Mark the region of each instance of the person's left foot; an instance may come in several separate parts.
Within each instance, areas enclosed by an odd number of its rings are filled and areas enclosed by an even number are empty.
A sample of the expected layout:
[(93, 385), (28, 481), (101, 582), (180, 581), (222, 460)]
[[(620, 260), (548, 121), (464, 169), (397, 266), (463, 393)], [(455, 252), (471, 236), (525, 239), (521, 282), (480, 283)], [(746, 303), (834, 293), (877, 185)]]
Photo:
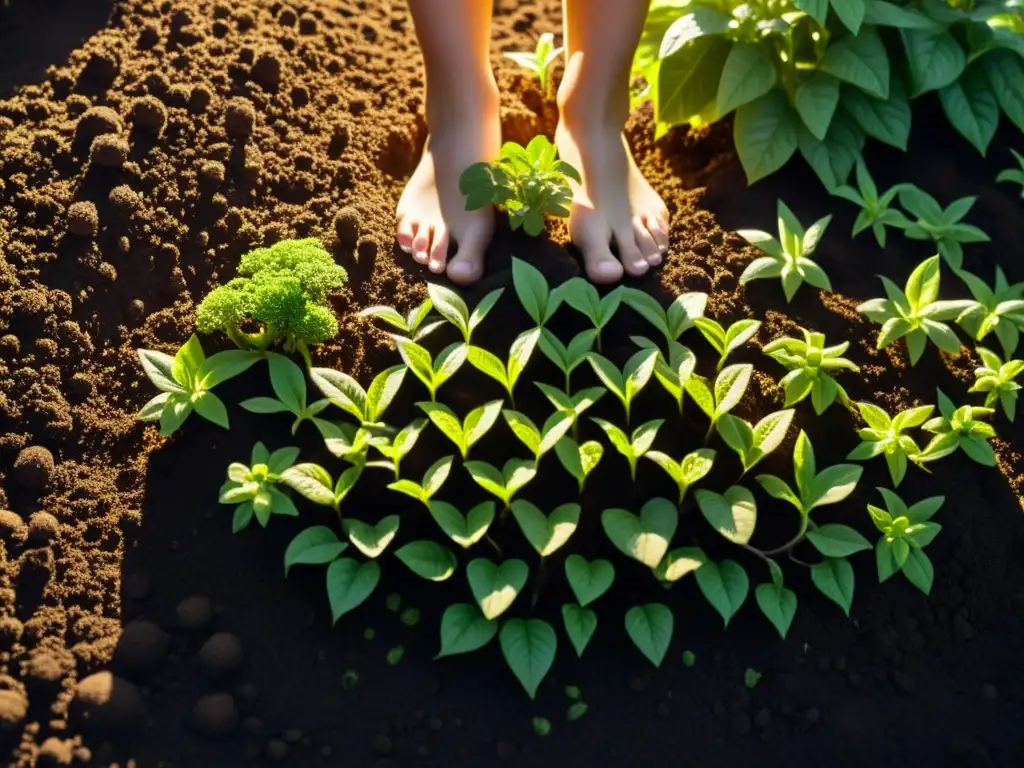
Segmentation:
[[(575, 124), (564, 111), (554, 137), (560, 159), (572, 164), (581, 173), (582, 185), (576, 185), (573, 203), (570, 210), (569, 229), (572, 241), (581, 249), (588, 277), (596, 283), (614, 283), (624, 275), (639, 276), (661, 263), (669, 244), (668, 212), (664, 203), (637, 168), (622, 132), (593, 123)], [(618, 258), (611, 251), (614, 243)]]

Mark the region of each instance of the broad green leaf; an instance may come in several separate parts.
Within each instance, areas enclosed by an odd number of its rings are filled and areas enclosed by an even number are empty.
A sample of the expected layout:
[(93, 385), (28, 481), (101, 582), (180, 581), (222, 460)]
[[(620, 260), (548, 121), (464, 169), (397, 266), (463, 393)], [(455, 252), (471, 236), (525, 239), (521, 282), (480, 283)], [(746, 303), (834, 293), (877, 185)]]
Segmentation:
[(639, 517), (628, 511), (621, 509), (608, 509), (602, 512), (602, 525), (610, 540), (624, 553), (653, 569), (657, 567), (665, 555), (678, 524), (678, 511), (675, 505), (666, 499), (656, 498), (649, 501), (643, 506)]
[(362, 604), (374, 590), (380, 578), (380, 565), (374, 561), (366, 562), (361, 564), (352, 558), (341, 558), (333, 561), (328, 567), (326, 577), (328, 595), (334, 624), (345, 614)]
[(674, 624), (673, 614), (667, 606), (659, 603), (650, 603), (635, 606), (626, 613), (625, 620), (626, 631), (636, 646), (655, 667), (660, 667), (672, 639)]
[(666, 582), (675, 582), (682, 578), (689, 573), (694, 572), (708, 562), (707, 557), (701, 549), (696, 547), (682, 547), (670, 551), (659, 565), (656, 574), (658, 578)]
[(807, 539), (826, 557), (839, 558), (848, 556), (857, 552), (870, 549), (871, 545), (859, 532), (843, 524), (825, 524), (807, 532)]
[(687, 123), (703, 113), (714, 113), (718, 86), (725, 63), (733, 44), (722, 36), (713, 35), (700, 37), (691, 41), (673, 54), (658, 62), (655, 79), (658, 97), (655, 101), (657, 110), (655, 117), (658, 122), (671, 125)]
[(495, 504), (490, 500), (477, 505), (471, 509), (467, 515), (463, 515), (458, 509), (451, 504), (436, 500), (432, 500), (427, 503), (431, 515), (445, 534), (457, 544), (467, 549), (483, 538), (493, 521), (495, 514)]
[(797, 87), (794, 96), (794, 105), (798, 114), (810, 133), (820, 140), (825, 140), (840, 98), (839, 80), (823, 72), (815, 72)]
[(851, 494), (859, 481), (863, 471), (863, 466), (848, 464), (841, 464), (828, 467), (816, 476), (804, 500), (807, 512), (813, 508), (840, 502)]
[(708, 560), (695, 570), (694, 574), (700, 589), (708, 601), (722, 617), (726, 626), (742, 605), (749, 591), (749, 580), (745, 571), (739, 564), (731, 560), (724, 560), (717, 564)]
[(162, 391), (172, 393), (185, 393), (186, 390), (182, 383), (176, 380), (173, 374), (175, 363), (175, 358), (164, 353), (152, 350), (138, 349), (137, 354), (146, 375), (155, 386)]
[(580, 555), (572, 554), (565, 560), (565, 573), (570, 586), (579, 604), (585, 607), (604, 594), (611, 586), (615, 577), (615, 571), (612, 563), (607, 560), (601, 559), (589, 562)]
[(781, 91), (773, 89), (763, 96), (740, 107), (736, 113), (734, 125), (734, 138), (738, 154), (750, 184), (778, 170), (792, 157), (798, 147), (797, 134), (798, 118)]
[(286, 406), (289, 411), (296, 414), (301, 413), (306, 407), (306, 384), (304, 375), (301, 368), (285, 356), (278, 354), (271, 354), (268, 358), (268, 364), (272, 388), (278, 400)]
[(286, 549), (284, 557), (284, 567), (286, 576), (292, 566), (299, 564), (310, 564), (317, 565), (329, 563), (338, 557), (348, 546), (347, 542), (340, 541), (334, 531), (328, 527), (320, 525), (307, 528), (300, 532), (291, 542)]
[(966, 64), (966, 57), (963, 49), (950, 32), (943, 30), (909, 29), (901, 29), (900, 33), (906, 54), (910, 76), (912, 95), (916, 97), (926, 92), (943, 88), (956, 81), (964, 71)]
[(889, 97), (890, 65), (884, 44), (875, 29), (870, 27), (863, 30), (858, 34), (845, 37), (830, 43), (818, 69), (837, 78), (860, 88), (872, 95), (883, 99)]
[[(255, 397), (242, 401), (239, 405), (245, 410), (253, 413), (262, 414), (270, 414), (291, 412), (290, 408), (276, 398), (262, 397)], [(168, 393), (164, 393), (165, 400)]]
[(395, 556), (417, 575), (428, 580), (438, 582), (447, 580), (454, 572), (457, 566), (456, 556), (447, 548), (435, 542), (427, 540), (417, 540), (403, 546), (395, 551)]
[(842, 93), (842, 100), (845, 113), (852, 117), (866, 134), (882, 142), (906, 151), (910, 134), (912, 118), (910, 104), (901, 81), (894, 79), (889, 98), (883, 99), (871, 96), (852, 86), (844, 86)]
[(596, 630), (598, 622), (596, 613), (592, 610), (570, 603), (562, 605), (563, 624), (578, 657), (581, 657), (586, 647)]
[(532, 700), (534, 698), (538, 687), (552, 666), (557, 648), (557, 639), (555, 631), (548, 623), (538, 619), (510, 619), (502, 626), (499, 638), (503, 654), (509, 666), (521, 683)]
[(466, 604), (453, 604), (446, 609), (441, 619), (441, 648), (436, 658), (472, 652), (488, 644), (498, 632), (499, 622), (487, 620), (476, 605)]
[(508, 377), (505, 366), (499, 358), (490, 352), (480, 347), (471, 346), (468, 351), (468, 360), (473, 367), (498, 382), (507, 389), (509, 388)]
[(213, 423), (226, 429), (230, 428), (226, 408), (224, 404), (217, 395), (211, 392), (202, 392), (191, 402), (195, 412), (205, 419)]
[(209, 390), (247, 370), (264, 357), (260, 353), (248, 350), (236, 350), (222, 351), (210, 356), (201, 364), (196, 372), (199, 390)]
[(400, 519), (398, 515), (388, 515), (375, 524), (371, 525), (350, 517), (346, 517), (344, 523), (345, 531), (353, 545), (365, 556), (372, 559), (379, 557), (394, 538), (398, 530)]
[(511, 503), (511, 511), (524, 535), (541, 557), (547, 557), (560, 548), (575, 531), (579, 521), (581, 509), (580, 504), (572, 503), (561, 505), (547, 515), (529, 501), (518, 500)]
[(828, 558), (811, 567), (812, 580), (820, 592), (840, 606), (848, 617), (849, 615), (854, 592), (854, 571), (849, 562), (843, 558)]
[(696, 491), (696, 500), (701, 511), (710, 524), (724, 537), (735, 544), (748, 544), (753, 534), (757, 518), (756, 504), (752, 492), (741, 486), (732, 486), (726, 490), (724, 494), (719, 494), (712, 491), (700, 489)]
[(527, 564), (521, 560), (515, 559), (505, 560), (498, 566), (486, 558), (476, 558), (466, 565), (466, 574), (473, 594), (485, 618), (492, 620), (499, 616), (507, 610), (525, 585), (529, 572)]
[(995, 134), (1000, 119), (1000, 105), (979, 62), (969, 65), (959, 80), (939, 90), (939, 96), (945, 113), (951, 124), (984, 156)]
[(736, 364), (725, 367), (716, 378), (714, 387), (715, 407), (715, 416), (720, 417), (731, 410), (738, 404), (746, 390), (753, 371), (752, 364)]
[(374, 378), (367, 393), (365, 421), (372, 423), (379, 422), (399, 391), (407, 370), (404, 366), (393, 366), (383, 371)]
[(439, 284), (427, 282), (427, 289), (428, 294), (435, 310), (450, 323), (460, 330), (467, 344), (470, 340), (469, 317), (469, 310), (464, 300), (452, 290)]
[(539, 270), (521, 259), (513, 258), (512, 263), (513, 280), (516, 293), (524, 309), (538, 327), (543, 326), (557, 308), (559, 300), (551, 297), (547, 282)]
[(784, 640), (797, 610), (797, 597), (793, 591), (783, 586), (772, 583), (759, 584), (755, 590), (755, 599), (762, 612), (771, 622)]
[(322, 467), (316, 464), (308, 463), (303, 463), (292, 466), (281, 474), (281, 482), (315, 503), (327, 506), (333, 506), (334, 502), (333, 482), (329, 473)]
[(764, 48), (754, 43), (737, 43), (731, 49), (724, 65), (718, 87), (716, 113), (723, 117), (733, 110), (758, 98), (769, 92), (777, 81), (777, 73), (773, 62)]
[(930, 594), (934, 578), (934, 569), (930, 559), (923, 549), (911, 548), (905, 561), (902, 566), (902, 571), (911, 583), (926, 595)]
[(832, 0), (831, 4), (832, 8), (844, 25), (853, 35), (857, 35), (864, 20), (866, 9), (865, 4), (865, 0)]

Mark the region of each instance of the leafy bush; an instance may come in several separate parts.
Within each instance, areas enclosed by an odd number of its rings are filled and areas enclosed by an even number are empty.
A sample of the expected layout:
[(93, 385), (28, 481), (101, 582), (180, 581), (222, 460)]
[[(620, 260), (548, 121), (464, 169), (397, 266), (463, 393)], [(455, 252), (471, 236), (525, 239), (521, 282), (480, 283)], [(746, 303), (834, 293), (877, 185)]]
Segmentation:
[(751, 183), (780, 169), (798, 150), (829, 190), (845, 183), (868, 137), (905, 150), (911, 127), (911, 100), (936, 91), (949, 122), (984, 155), (1003, 114), (1024, 130), (1024, 105), (1020, 83), (1024, 81), (1024, 17), (1018, 0), (962, 2), (934, 0), (653, 0), (634, 66), (648, 81), (647, 95), (653, 100), (658, 136), (676, 124), (707, 125), (735, 112), (734, 136), (738, 154)]
[[(197, 329), (202, 333), (224, 332), (240, 349), (263, 351), (279, 345), (285, 352), (300, 352), (309, 364), (308, 346), (326, 341), (338, 333), (338, 324), (333, 312), (326, 302), (326, 295), (346, 283), (347, 273), (322, 246), (319, 240), (284, 240), (268, 248), (259, 248), (243, 255), (238, 268), (238, 277), (211, 291), (197, 307), (196, 316)], [(258, 325), (258, 330), (246, 331), (245, 326), (251, 323)]]

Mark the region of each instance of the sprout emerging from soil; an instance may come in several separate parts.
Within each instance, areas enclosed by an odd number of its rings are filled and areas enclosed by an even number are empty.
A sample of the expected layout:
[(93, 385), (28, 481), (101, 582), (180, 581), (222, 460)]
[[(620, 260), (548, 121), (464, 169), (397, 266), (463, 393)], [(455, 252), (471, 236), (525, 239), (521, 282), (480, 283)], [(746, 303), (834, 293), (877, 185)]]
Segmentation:
[[(338, 333), (338, 323), (326, 300), (326, 294), (346, 283), (347, 273), (323, 247), (319, 240), (312, 239), (286, 240), (268, 248), (255, 249), (242, 257), (238, 271), (240, 276), (213, 290), (198, 307), (196, 321), (200, 333), (224, 332), (240, 349), (265, 350), (278, 345), (288, 353), (299, 351), (309, 365), (308, 345), (324, 342)], [(248, 332), (243, 327), (252, 323), (259, 328)]]

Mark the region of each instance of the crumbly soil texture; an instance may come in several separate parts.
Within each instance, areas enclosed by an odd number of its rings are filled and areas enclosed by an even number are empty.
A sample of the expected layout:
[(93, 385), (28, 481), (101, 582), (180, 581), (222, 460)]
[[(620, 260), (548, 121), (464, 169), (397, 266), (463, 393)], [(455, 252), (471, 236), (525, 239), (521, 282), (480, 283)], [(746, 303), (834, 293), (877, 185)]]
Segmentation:
[[(597, 604), (599, 631), (581, 660), (562, 635), (555, 665), (532, 703), (504, 664), (497, 642), (468, 656), (434, 661), (444, 606), (472, 600), (462, 570), (446, 584), (422, 583), (388, 555), (381, 584), (367, 603), (332, 627), (320, 568), (282, 574), (282, 553), (301, 523), (276, 517), (269, 528), (231, 535), (229, 510), (215, 501), (228, 462), (245, 459), (257, 438), (274, 447), (292, 442), (286, 419), (246, 414), (236, 403), (269, 390), (261, 367), (222, 388), (234, 427), (228, 433), (194, 417), (170, 440), (136, 421), (135, 412), (153, 393), (134, 356), (138, 347), (172, 351), (192, 333), (195, 303), (215, 284), (230, 277), (245, 250), (289, 237), (319, 236), (350, 274), (348, 287), (331, 298), (343, 326), (338, 339), (315, 350), (316, 362), (366, 378), (397, 360), (388, 336), (353, 313), (374, 303), (407, 309), (422, 298), (425, 275), (394, 247), (393, 208), (424, 141), (421, 64), (405, 3), (342, 0), (321, 3), (17, 0), (0, 12), (0, 678), (0, 746), (5, 764), (220, 768), (277, 763), (296, 766), (664, 765), (905, 765), (1015, 766), (1023, 762), (1024, 455), (1022, 430), (998, 418), (998, 469), (985, 469), (957, 453), (926, 473), (912, 468), (899, 492), (910, 501), (943, 493), (942, 532), (929, 550), (937, 572), (929, 598), (898, 577), (879, 587), (870, 552), (852, 557), (858, 582), (850, 619), (818, 593), (798, 565), (785, 565), (800, 608), (784, 642), (749, 600), (726, 630), (689, 578), (666, 590), (611, 551), (598, 525), (600, 510), (672, 493), (652, 464), (631, 485), (622, 459), (608, 452), (586, 495), (574, 550), (615, 560), (619, 581)], [(672, 210), (674, 234), (666, 266), (635, 285), (665, 300), (684, 290), (710, 293), (709, 313), (723, 321), (762, 319), (761, 343), (805, 325), (852, 344), (849, 355), (863, 370), (841, 378), (851, 396), (895, 409), (934, 400), (936, 385), (962, 403), (976, 362), (972, 352), (944, 358), (931, 346), (914, 369), (899, 350), (875, 351), (875, 331), (852, 308), (881, 293), (877, 272), (902, 282), (929, 250), (895, 235), (883, 253), (868, 236), (848, 238), (854, 213), (797, 164), (748, 190), (731, 148), (728, 125), (654, 142), (649, 110), (640, 109), (627, 130), (639, 163)], [(1018, 226), (1024, 207), (1011, 188), (993, 183), (1021, 136), (1002, 132), (983, 161), (923, 101), (908, 155), (871, 148), (867, 158), (881, 185), (913, 180), (945, 202), (963, 195), (980, 195), (971, 217), (994, 241), (967, 248), (967, 266), (988, 281), (999, 263), (1012, 281), (1024, 280)], [(736, 279), (753, 253), (732, 231), (739, 227), (771, 229), (780, 195), (804, 222), (837, 212), (818, 254), (837, 293), (803, 289), (789, 306), (771, 280), (740, 289)], [(536, 34), (559, 29), (556, 0), (498, 0), (492, 49), (501, 87), (504, 135), (519, 142), (554, 129), (552, 103), (500, 52), (530, 47)], [(482, 328), (479, 342), (500, 351), (527, 322), (511, 291), (510, 258), (526, 258), (555, 282), (581, 271), (558, 225), (550, 239), (530, 240), (502, 230), (490, 251), (487, 278), (467, 299), (504, 285), (507, 292)], [(629, 605), (666, 602), (675, 612), (675, 638), (661, 669), (655, 671), (626, 638), (622, 618)], [(851, 417), (838, 406), (817, 420), (804, 403), (797, 420), (817, 445), (820, 466), (835, 463), (856, 443)], [(350, 500), (365, 520), (400, 513), (402, 539), (431, 530), (423, 509), (371, 482)], [(751, 344), (736, 356), (760, 371), (738, 412), (752, 420), (780, 407), (779, 368)], [(696, 510), (686, 506), (676, 545), (699, 543), (714, 557), (737, 557), (758, 584), (768, 578), (758, 562), (717, 541)], [(820, 516), (870, 529), (864, 507), (888, 481), (883, 464), (871, 461), (853, 498)], [(549, 457), (526, 496), (547, 510), (574, 497), (572, 484)], [(535, 593), (535, 614), (560, 626), (559, 607), (569, 597), (555, 556)], [(707, 423), (691, 409), (657, 444), (677, 457), (698, 446)], [(490, 381), (467, 372), (444, 396), (458, 410), (501, 395)], [(644, 323), (625, 308), (604, 341), (607, 354), (621, 364)], [(761, 510), (763, 545), (786, 541), (794, 526), (793, 509), (765, 504)], [(457, 468), (444, 497), (465, 507), (484, 499)], [(408, 462), (413, 477), (448, 446), (426, 437)], [(509, 454), (511, 437), (500, 423), (479, 456), (496, 462)], [(295, 439), (306, 457), (339, 469), (306, 426)], [(663, 416), (672, 406), (653, 391), (642, 397), (638, 420)], [(421, 394), (411, 377), (393, 415), (409, 419)], [(570, 723), (565, 686), (578, 686), (588, 711)], [(526, 382), (519, 407), (543, 420), (545, 404)], [(764, 469), (787, 476), (792, 438)], [(537, 568), (513, 527), (501, 541)], [(525, 378), (558, 381), (540, 356)], [(566, 309), (554, 327), (561, 335), (583, 327)], [(691, 342), (705, 374), (714, 356), (698, 337)], [(594, 413), (617, 418), (616, 404), (608, 398)], [(553, 724), (546, 737), (533, 733), (538, 715)], [(511, 613), (528, 616), (532, 599), (522, 597)], [(743, 683), (748, 667), (763, 675), (753, 689)], [(304, 524), (329, 521), (305, 505)], [(948, 273), (943, 297), (963, 295)], [(725, 459), (715, 487), (732, 480)]]

